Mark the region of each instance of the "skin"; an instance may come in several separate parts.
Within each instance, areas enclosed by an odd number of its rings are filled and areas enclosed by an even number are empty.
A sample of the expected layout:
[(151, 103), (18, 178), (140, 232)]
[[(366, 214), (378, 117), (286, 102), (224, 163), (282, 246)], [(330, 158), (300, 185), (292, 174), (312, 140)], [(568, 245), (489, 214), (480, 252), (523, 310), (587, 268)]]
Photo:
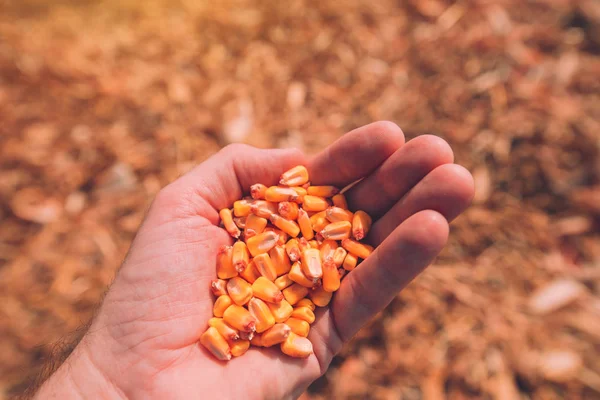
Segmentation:
[[(310, 159), (297, 150), (262, 150), (239, 144), (228, 146), (184, 176), (167, 186), (158, 194), (90, 328), (65, 362), (42, 386), (35, 397), (42, 398), (76, 399), (81, 398), (188, 399), (205, 397), (271, 399), (296, 398), (312, 382), (326, 371), (332, 359), (344, 344), (435, 258), (447, 241), (450, 221), (466, 209), (473, 197), (473, 181), (469, 171), (453, 163), (453, 153), (448, 144), (438, 137), (424, 135), (405, 143), (403, 132), (393, 123), (377, 122), (352, 131)], [(233, 241), (219, 225), (218, 209), (229, 207), (254, 183), (276, 184), (281, 173), (298, 164), (308, 165), (312, 184), (332, 184), (343, 187), (363, 177), (347, 194), (351, 210), (362, 209), (375, 218), (368, 242), (377, 247), (373, 255), (346, 276), (328, 309), (317, 309), (317, 319), (309, 334), (315, 353), (306, 359), (295, 359), (282, 355), (278, 348), (264, 349), (251, 348), (245, 355), (226, 363), (215, 360), (197, 341), (212, 314), (213, 299), (209, 289), (210, 280), (215, 278), (215, 261), (218, 247)]]

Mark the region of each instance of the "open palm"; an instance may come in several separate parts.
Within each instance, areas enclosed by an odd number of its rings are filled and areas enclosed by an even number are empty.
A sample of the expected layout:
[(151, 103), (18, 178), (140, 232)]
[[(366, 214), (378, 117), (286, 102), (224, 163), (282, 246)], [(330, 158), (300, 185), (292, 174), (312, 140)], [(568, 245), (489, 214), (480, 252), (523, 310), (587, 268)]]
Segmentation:
[[(453, 153), (445, 141), (433, 136), (421, 136), (405, 144), (401, 130), (392, 123), (379, 122), (352, 131), (314, 157), (308, 159), (298, 150), (262, 150), (243, 145), (231, 145), (161, 191), (154, 202), (134, 242), (89, 331), (73, 357), (86, 358), (96, 373), (109, 383), (107, 393), (130, 398), (166, 398), (181, 399), (204, 398), (283, 398), (297, 396), (314, 380), (325, 372), (333, 356), (367, 321), (390, 302), (396, 294), (434, 259), (446, 242), (449, 222), (467, 207), (473, 195), (473, 181), (468, 171), (453, 163)], [(315, 353), (306, 359), (293, 359), (282, 354), (278, 348), (252, 348), (243, 356), (226, 363), (217, 361), (197, 342), (212, 314), (213, 297), (209, 291), (210, 281), (216, 277), (215, 264), (218, 247), (233, 241), (226, 231), (218, 227), (218, 210), (230, 206), (254, 183), (275, 184), (283, 171), (298, 164), (307, 165), (313, 185), (329, 184), (341, 187), (363, 179), (346, 193), (350, 209), (361, 209), (373, 216), (374, 223), (367, 242), (377, 247), (373, 255), (345, 277), (329, 307), (317, 310), (317, 318), (309, 334)]]

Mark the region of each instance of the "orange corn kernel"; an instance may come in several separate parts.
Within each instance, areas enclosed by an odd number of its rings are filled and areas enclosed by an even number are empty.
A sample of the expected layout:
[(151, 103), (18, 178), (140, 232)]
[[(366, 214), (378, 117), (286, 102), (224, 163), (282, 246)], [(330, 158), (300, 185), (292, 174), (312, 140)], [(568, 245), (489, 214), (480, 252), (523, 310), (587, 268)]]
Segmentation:
[(310, 297), (313, 302), (316, 306), (323, 307), (327, 306), (331, 300), (333, 292), (329, 292), (325, 290), (324, 290), (322, 286), (315, 289), (310, 292)]
[(297, 219), (302, 235), (306, 240), (310, 240), (314, 238), (314, 234), (311, 221), (306, 211), (302, 209), (299, 209)]
[(312, 344), (309, 339), (297, 335), (292, 332), (290, 332), (288, 337), (281, 344), (281, 351), (285, 354), (292, 357), (299, 358), (307, 358), (313, 353), (313, 349)]
[(285, 324), (289, 326), (291, 329), (291, 331), (297, 335), (304, 337), (307, 337), (310, 329), (310, 327), (309, 323), (301, 319), (293, 318), (292, 317), (285, 321)]
[(295, 237), (300, 233), (300, 229), (297, 223), (291, 220), (286, 219), (276, 214), (272, 214), (270, 218), (270, 222), (290, 236)]
[(349, 238), (351, 233), (352, 227), (351, 223), (347, 221), (340, 221), (328, 224), (324, 229), (320, 231), (321, 236), (326, 240), (341, 240)]
[(213, 279), (211, 282), (211, 289), (212, 293), (216, 296), (227, 295), (227, 290), (226, 288), (227, 282), (226, 280), (218, 279)]
[(247, 266), (249, 262), (249, 258), (248, 249), (245, 242), (241, 241), (237, 241), (233, 246), (233, 251), (232, 258), (233, 266), (238, 273), (243, 271)]
[(356, 266), (358, 261), (358, 257), (348, 252), (346, 256), (342, 265), (343, 267), (346, 271), (352, 271)]
[(280, 215), (284, 218), (290, 220), (295, 220), (298, 218), (299, 208), (298, 204), (294, 202), (280, 202), (278, 205), (278, 209), (279, 215)]
[(247, 240), (252, 237), (263, 232), (266, 227), (268, 223), (267, 219), (258, 216), (254, 214), (250, 214), (246, 219), (246, 223), (244, 231), (244, 238)]
[(287, 171), (282, 174), (280, 178), (279, 184), (287, 186), (301, 186), (309, 181), (309, 176), (306, 167), (300, 165), (295, 167), (294, 167)]
[(286, 253), (285, 246), (275, 246), (269, 251), (269, 255), (274, 265), (277, 276), (280, 276), (288, 273), (291, 267), (291, 263), (288, 254)]
[(348, 205), (345, 197), (343, 194), (339, 193), (332, 197), (332, 201), (335, 207), (337, 207), (348, 210)]
[(298, 195), (298, 198), (296, 199), (296, 203), (300, 203), (300, 205), (303, 201), (304, 196), (308, 195), (307, 194), (307, 190), (306, 189), (302, 187), (296, 186), (297, 187), (292, 187), (293, 191), (294, 189)]
[(342, 245), (348, 252), (353, 254), (361, 258), (366, 259), (374, 250), (372, 246), (362, 243), (356, 241), (351, 239), (342, 239)]
[(231, 354), (235, 357), (237, 357), (241, 356), (246, 353), (250, 346), (250, 340), (244, 340), (240, 339), (240, 340), (231, 341), (227, 341), (230, 347)]
[(274, 227), (268, 226), (270, 227), (265, 228), (265, 231), (271, 231), (276, 233), (280, 236), (279, 237), (277, 241), (277, 245), (285, 245), (285, 242), (286, 244), (289, 235), (280, 229)]
[(288, 275), (289, 279), (296, 283), (297, 283), (308, 288), (311, 288), (315, 286), (319, 280), (319, 278), (313, 279), (308, 278), (304, 273), (301, 266), (301, 262), (295, 262), (292, 266), (290, 271)]
[[(330, 224), (330, 221), (328, 220), (324, 217), (319, 217), (314, 220), (314, 221), (312, 225), (314, 231), (320, 233), (326, 226)], [(317, 240), (319, 240), (318, 234), (317, 236)]]
[(286, 300), (290, 305), (294, 305), (307, 295), (309, 291), (309, 289), (297, 283), (296, 283), (283, 290), (283, 294)]
[(242, 199), (242, 200), (235, 201), (233, 205), (233, 212), (236, 217), (242, 217), (247, 216), (252, 213), (251, 212), (251, 207), (254, 201), (246, 199)]
[(262, 334), (260, 342), (263, 347), (270, 347), (277, 344), (281, 343), (286, 340), (291, 333), (291, 329), (288, 325), (281, 323), (276, 323), (273, 327), (266, 331)]
[(311, 248), (318, 249), (320, 248), (319, 242), (316, 240), (310, 240), (308, 243)]
[(258, 183), (257, 184), (251, 185), (250, 188), (250, 193), (252, 198), (256, 200), (263, 199), (265, 199), (265, 195), (267, 188), (268, 187), (262, 184)]
[(325, 291), (330, 292), (334, 292), (338, 290), (340, 286), (340, 277), (336, 266), (333, 261), (333, 257), (327, 257), (323, 264), (323, 272), (322, 287)]
[(293, 311), (293, 309), (289, 302), (285, 300), (280, 301), (282, 302), (276, 303), (267, 303), (267, 304), (277, 323), (283, 322), (289, 318)]
[(346, 258), (347, 252), (343, 247), (337, 247), (334, 252), (333, 255), (333, 261), (336, 267), (340, 267), (343, 263), (345, 258)]
[(213, 315), (216, 317), (222, 318), (224, 314), (224, 313), (233, 303), (232, 299), (227, 295), (220, 295), (216, 300), (213, 307)]
[(339, 189), (337, 187), (333, 186), (309, 186), (307, 189), (307, 194), (312, 196), (325, 197), (331, 197), (339, 193)]
[(282, 293), (273, 282), (264, 277), (260, 276), (252, 285), (253, 293), (255, 297), (270, 303), (278, 303), (282, 301), (284, 297)]
[(248, 282), (252, 284), (253, 283), (254, 283), (257, 278), (261, 276), (257, 270), (254, 261), (250, 261), (247, 266), (239, 275)]
[(308, 307), (296, 307), (292, 313), (290, 317), (306, 321), (308, 324), (312, 324), (315, 320), (315, 315), (312, 309)]
[(257, 200), (252, 204), (251, 209), (252, 213), (260, 217), (265, 218), (269, 218), (270, 215), (277, 212), (278, 208), (276, 203), (274, 203), (262, 200)]
[(248, 341), (252, 340), (255, 334), (255, 331), (249, 332), (240, 331), (240, 339), (243, 340), (248, 340)]
[(306, 195), (303, 199), (303, 208), (307, 211), (324, 211), (329, 207), (329, 203), (326, 198), (317, 196)]
[(309, 244), (308, 241), (304, 238), (300, 238), (298, 241), (298, 245), (301, 253), (305, 250), (312, 248)]
[(217, 274), (218, 278), (223, 279), (228, 279), (238, 275), (238, 273), (234, 266), (232, 257), (233, 253), (233, 247), (231, 246), (224, 245), (219, 247), (217, 255)]
[(236, 225), (240, 230), (245, 229), (246, 223), (246, 217), (237, 217), (233, 218), (233, 220)]
[(267, 189), (265, 193), (265, 200), (272, 202), (295, 202), (298, 198), (298, 193), (293, 189), (288, 187), (272, 186)]
[(264, 347), (262, 343), (262, 335), (260, 334), (255, 334), (250, 341), (251, 345), (258, 347)]
[(270, 231), (266, 231), (256, 235), (246, 240), (248, 249), (253, 257), (263, 253), (266, 253), (274, 247), (277, 243), (279, 236), (276, 232)]
[(296, 308), (305, 307), (310, 308), (313, 312), (316, 308), (316, 307), (314, 303), (309, 299), (308, 298), (304, 298), (295, 304)]
[(292, 285), (295, 282), (290, 279), (289, 274), (285, 274), (277, 278), (274, 282), (278, 289), (282, 290)]
[(352, 236), (357, 240), (361, 240), (366, 237), (370, 229), (372, 223), (372, 219), (368, 214), (363, 211), (357, 211), (354, 215), (352, 222)]
[(271, 281), (274, 281), (277, 277), (276, 269), (268, 253), (258, 254), (253, 260), (255, 265), (256, 270), (258, 271), (260, 275), (266, 278)]
[(228, 295), (232, 299), (235, 304), (240, 305), (245, 305), (252, 297), (252, 285), (240, 277), (234, 277), (228, 281), (227, 286)]
[(268, 306), (265, 302), (260, 299), (256, 298), (252, 298), (248, 304), (248, 310), (256, 320), (256, 332), (260, 333), (272, 327), (276, 322), (274, 317)]
[(303, 251), (302, 256), (302, 264), (301, 262), (302, 269), (307, 278), (311, 279), (314, 282), (322, 277), (323, 272), (322, 268), (321, 257), (319, 250), (310, 248)]
[(256, 320), (248, 310), (243, 307), (236, 305), (232, 305), (226, 309), (223, 315), (223, 318), (226, 323), (234, 328), (240, 330), (240, 337), (242, 332), (254, 332), (256, 328)]
[(351, 222), (353, 218), (353, 214), (351, 211), (347, 210), (337, 207), (329, 207), (326, 211), (326, 218), (331, 222), (335, 222), (344, 221)]
[(337, 242), (334, 240), (324, 240), (320, 246), (320, 250), (321, 260), (324, 260), (329, 257), (333, 257), (338, 246)]
[(220, 210), (219, 215), (225, 229), (231, 236), (238, 239), (241, 233), (240, 229), (236, 226), (234, 222), (232, 213), (230, 209), (225, 208), (225, 209)]
[(229, 345), (225, 339), (219, 333), (215, 327), (209, 327), (201, 336), (200, 343), (219, 360), (226, 361), (230, 360), (232, 356)]
[(314, 225), (317, 221), (318, 220), (322, 218), (326, 218), (326, 211), (324, 210), (325, 211), (315, 212), (307, 212), (308, 215), (312, 225), (314, 226)]
[(214, 317), (209, 319), (208, 324), (210, 327), (214, 327), (219, 333), (222, 336), (227, 340), (235, 340), (239, 339), (239, 332), (235, 329), (224, 322), (225, 321), (221, 318)]
[(299, 242), (298, 239), (290, 239), (285, 245), (286, 252), (288, 255), (289, 259), (293, 262), (294, 262), (300, 259), (301, 254), (299, 246)]

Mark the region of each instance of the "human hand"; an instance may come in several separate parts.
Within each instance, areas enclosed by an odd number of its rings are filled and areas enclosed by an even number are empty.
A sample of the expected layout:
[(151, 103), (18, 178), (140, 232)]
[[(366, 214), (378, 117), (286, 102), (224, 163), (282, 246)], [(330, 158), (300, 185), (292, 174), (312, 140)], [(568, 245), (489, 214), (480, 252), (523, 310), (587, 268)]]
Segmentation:
[[(277, 399), (298, 396), (313, 381), (326, 371), (333, 357), (354, 334), (435, 258), (446, 242), (449, 222), (467, 207), (473, 196), (473, 181), (469, 171), (453, 163), (453, 154), (447, 143), (435, 136), (420, 136), (405, 144), (401, 130), (391, 122), (377, 122), (352, 131), (314, 157), (307, 159), (299, 150), (261, 150), (238, 144), (229, 146), (162, 190), (155, 200), (131, 247), (130, 251), (89, 330), (68, 359), (40, 389), (37, 397), (78, 398), (270, 398)], [(364, 210), (373, 217), (373, 225), (367, 241), (378, 249), (358, 267), (347, 274), (329, 306), (318, 310), (309, 335), (315, 353), (306, 359), (294, 359), (281, 354), (278, 348), (252, 348), (243, 356), (224, 363), (216, 360), (197, 342), (212, 314), (213, 297), (209, 289), (211, 280), (215, 278), (216, 253), (220, 245), (231, 244), (232, 238), (219, 226), (218, 210), (228, 207), (255, 183), (275, 184), (283, 171), (300, 164), (308, 166), (312, 184), (328, 184), (342, 187), (364, 178), (346, 193), (350, 210)]]

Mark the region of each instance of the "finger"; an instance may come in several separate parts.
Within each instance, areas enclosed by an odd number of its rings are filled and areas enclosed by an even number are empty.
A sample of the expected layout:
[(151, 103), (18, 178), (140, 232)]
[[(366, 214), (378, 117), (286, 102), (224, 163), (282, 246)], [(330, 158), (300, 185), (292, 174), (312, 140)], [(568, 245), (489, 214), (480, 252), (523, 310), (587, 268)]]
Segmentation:
[(308, 166), (311, 183), (315, 185), (325, 184), (338, 186), (342, 188), (367, 175), (374, 170), (399, 148), (404, 144), (404, 135), (399, 127), (393, 123), (385, 121), (380, 121), (356, 129), (346, 134), (313, 158)]
[(346, 196), (351, 209), (356, 210), (363, 210), (375, 218), (382, 215), (432, 170), (441, 165), (453, 162), (453, 153), (449, 145), (441, 138), (431, 135), (424, 135), (411, 140), (391, 156), (369, 176), (348, 191)]
[(433, 210), (442, 214), (449, 223), (466, 209), (471, 202), (474, 194), (474, 182), (471, 173), (461, 166), (454, 164), (446, 164), (436, 168), (422, 180), (404, 197), (395, 204), (384, 216), (374, 223), (368, 238), (369, 242), (376, 246), (384, 240), (395, 228), (412, 215), (422, 210)]
[(347, 275), (333, 300), (332, 310), (339, 335), (343, 341), (350, 339), (364, 324), (378, 312), (388, 305), (398, 292), (403, 288), (418, 274), (431, 263), (446, 243), (449, 229), (446, 219), (440, 214), (434, 211), (426, 210), (413, 215), (405, 221), (365, 260), (354, 270)]

